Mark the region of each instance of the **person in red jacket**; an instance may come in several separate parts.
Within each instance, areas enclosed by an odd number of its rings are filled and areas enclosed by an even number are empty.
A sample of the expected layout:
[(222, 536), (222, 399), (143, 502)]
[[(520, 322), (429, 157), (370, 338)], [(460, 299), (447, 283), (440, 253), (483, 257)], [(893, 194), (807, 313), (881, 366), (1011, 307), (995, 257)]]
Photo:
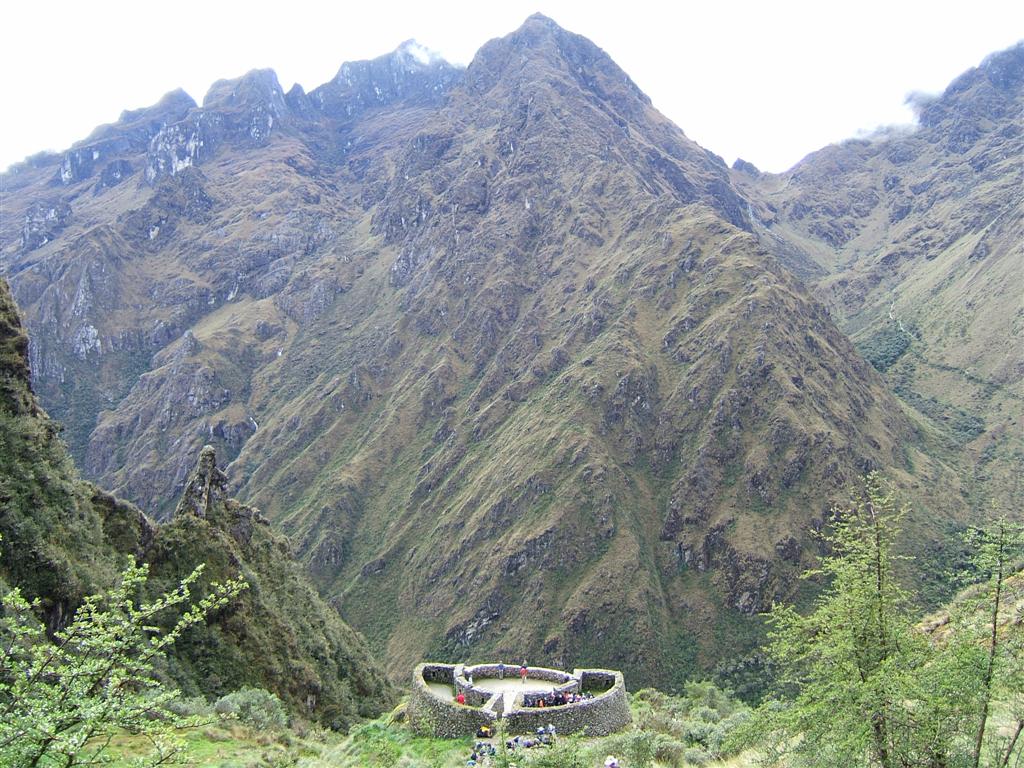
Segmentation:
[(464, 693), (460, 691), (457, 695), (455, 701), (460, 704), (465, 704), (465, 697)]
[(521, 666), (519, 673), (523, 683), (525, 684), (528, 674), (528, 669), (525, 660)]

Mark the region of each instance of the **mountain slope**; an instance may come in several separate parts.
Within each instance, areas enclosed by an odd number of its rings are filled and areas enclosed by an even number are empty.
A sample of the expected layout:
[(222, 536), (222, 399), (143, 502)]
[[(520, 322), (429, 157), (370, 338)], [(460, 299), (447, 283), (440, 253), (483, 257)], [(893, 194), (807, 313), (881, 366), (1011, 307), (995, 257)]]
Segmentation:
[[(292, 557), (287, 540), (272, 531), (258, 512), (226, 497), (211, 448), (203, 453), (189, 489), (172, 520), (156, 526), (136, 508), (80, 480), (58, 436), (59, 427), (38, 407), (29, 386), (28, 341), (6, 283), (0, 280), (0, 528), (3, 537), (0, 581), (19, 587), (29, 599), (39, 598), (46, 623), (52, 631), (62, 626), (84, 596), (110, 583), (128, 556), (150, 564), (152, 590), (171, 590), (201, 562), (206, 567), (200, 587), (242, 575), (249, 589), (207, 624), (190, 630), (175, 646), (168, 673), (188, 693), (218, 696), (249, 684), (276, 691), (293, 711), (328, 724), (344, 727), (358, 717), (374, 716), (390, 705), (393, 692), (363, 641), (316, 594)], [(204, 489), (202, 504), (191, 504), (196, 484)]]
[(950, 459), (960, 463), (969, 488), (978, 504), (996, 497), (1010, 510), (1024, 500), (1019, 471), (1024, 454), (1024, 311), (1024, 137), (1024, 43), (990, 57), (954, 81), (941, 96), (919, 100), (919, 126), (911, 132), (888, 132), (868, 140), (849, 141), (811, 154), (789, 172), (776, 176), (737, 171), (733, 178), (754, 202), (762, 240), (790, 262), (801, 262), (840, 325), (922, 423), (936, 433)]
[(191, 456), (207, 441), (225, 451), (244, 483), (238, 491), (293, 536), (318, 585), (399, 671), (426, 655), (526, 654), (555, 663), (623, 666), (635, 681), (670, 683), (754, 646), (759, 611), (795, 590), (794, 578), (816, 554), (812, 535), (862, 472), (881, 466), (928, 501), (916, 524), (924, 550), (964, 513), (955, 478), (920, 449), (928, 444), (823, 308), (757, 239), (748, 208), (721, 160), (687, 139), (597, 46), (534, 15), (517, 32), (486, 44), (465, 71), (415, 58), (405, 47), (378, 61), (345, 66), (327, 87), (284, 95), (270, 72), (216, 85), (200, 107), (168, 119), (131, 163), (134, 181), (98, 191), (94, 175), (56, 186), (56, 166), (21, 168), (8, 183), (19, 207), (43, 195), (41, 238), (4, 236), (4, 265), (43, 335), (41, 385), (81, 425), (77, 447), (91, 474), (165, 512), (186, 479)]

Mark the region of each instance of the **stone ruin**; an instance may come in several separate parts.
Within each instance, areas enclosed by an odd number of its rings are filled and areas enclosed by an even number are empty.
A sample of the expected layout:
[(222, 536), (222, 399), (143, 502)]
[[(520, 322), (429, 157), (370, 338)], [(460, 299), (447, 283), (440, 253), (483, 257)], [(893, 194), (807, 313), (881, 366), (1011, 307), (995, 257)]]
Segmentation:
[[(477, 685), (477, 681), (500, 678), (498, 663), (477, 665), (424, 663), (415, 668), (408, 712), (410, 723), (418, 733), (439, 738), (459, 738), (475, 734), (481, 726), (497, 727), (500, 721), (506, 735), (531, 734), (552, 724), (558, 734), (608, 735), (624, 728), (631, 722), (623, 675), (619, 671), (599, 669), (576, 669), (571, 672), (539, 667), (528, 667), (528, 678), (552, 683), (554, 691), (573, 693), (592, 692), (594, 697), (559, 706), (527, 707), (523, 704), (524, 693), (529, 689), (516, 693), (510, 706), (506, 709), (504, 693)], [(440, 683), (452, 686), (452, 692), (463, 693), (465, 704), (437, 695), (430, 687), (429, 683)], [(519, 665), (505, 665), (505, 677), (518, 679)]]

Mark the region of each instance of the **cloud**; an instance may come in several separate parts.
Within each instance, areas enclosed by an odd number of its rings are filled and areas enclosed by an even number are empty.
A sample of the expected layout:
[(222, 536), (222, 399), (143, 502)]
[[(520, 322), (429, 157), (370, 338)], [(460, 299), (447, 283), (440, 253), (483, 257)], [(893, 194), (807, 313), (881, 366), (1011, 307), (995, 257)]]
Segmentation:
[(411, 39), (404, 42), (400, 45), (398, 50), (417, 61), (421, 66), (428, 66), (435, 63), (445, 61), (444, 57), (438, 52), (423, 45), (414, 39)]
[(927, 93), (918, 91), (908, 93), (904, 100), (904, 104), (911, 109), (916, 119), (919, 119), (924, 109), (939, 98), (938, 94)]

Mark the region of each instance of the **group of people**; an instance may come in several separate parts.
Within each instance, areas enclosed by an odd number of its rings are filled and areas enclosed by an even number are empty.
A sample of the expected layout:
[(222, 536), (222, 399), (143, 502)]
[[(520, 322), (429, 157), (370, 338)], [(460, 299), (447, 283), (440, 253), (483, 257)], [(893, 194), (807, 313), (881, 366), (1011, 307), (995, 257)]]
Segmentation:
[(512, 750), (523, 748), (532, 748), (540, 746), (549, 746), (554, 743), (556, 732), (555, 726), (549, 723), (546, 727), (542, 726), (538, 727), (535, 735), (531, 736), (526, 736), (518, 735), (506, 741), (506, 748)]
[(593, 694), (589, 693), (580, 693), (569, 691), (556, 691), (541, 693), (525, 693), (523, 699), (523, 707), (543, 707), (560, 706), (575, 703), (593, 698)]
[[(546, 727), (542, 726), (537, 729), (536, 734), (527, 736), (517, 735), (505, 741), (505, 746), (508, 751), (514, 751), (518, 749), (527, 749), (554, 744), (556, 733), (554, 724), (548, 724)], [(496, 755), (496, 749), (492, 743), (484, 741), (476, 741), (466, 765), (472, 767), (490, 764), (490, 758)], [(477, 732), (477, 738), (490, 738), (493, 734), (489, 726), (482, 726)]]
[[(504, 679), (506, 672), (510, 674), (516, 670), (515, 666), (510, 666), (500, 662), (497, 666), (498, 679)], [(529, 673), (526, 659), (522, 663), (518, 668), (518, 674), (522, 681), (525, 683)], [(472, 683), (472, 676), (471, 674), (467, 677), (471, 685)]]
[(484, 742), (477, 742), (474, 746), (471, 755), (467, 761), (466, 766), (477, 766), (482, 765), (484, 761), (496, 754), (496, 750), (492, 743)]

